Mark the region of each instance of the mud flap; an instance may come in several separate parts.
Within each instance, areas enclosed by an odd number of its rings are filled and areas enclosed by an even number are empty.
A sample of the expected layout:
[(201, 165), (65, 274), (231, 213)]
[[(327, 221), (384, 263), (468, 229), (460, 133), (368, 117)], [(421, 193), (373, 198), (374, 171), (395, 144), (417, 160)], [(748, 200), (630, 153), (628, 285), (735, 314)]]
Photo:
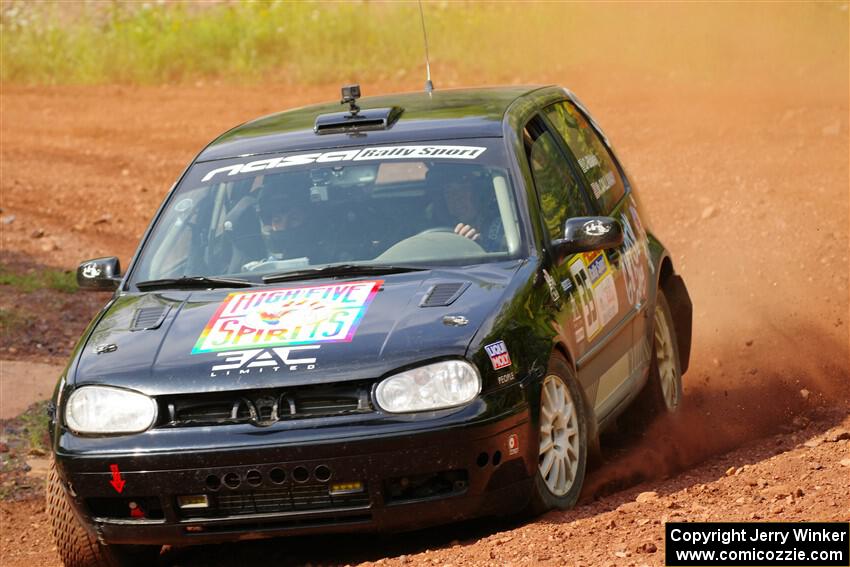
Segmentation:
[(683, 279), (678, 274), (671, 274), (663, 284), (663, 289), (672, 313), (673, 321), (677, 337), (681, 371), (683, 376), (688, 369), (692, 338), (692, 303)]

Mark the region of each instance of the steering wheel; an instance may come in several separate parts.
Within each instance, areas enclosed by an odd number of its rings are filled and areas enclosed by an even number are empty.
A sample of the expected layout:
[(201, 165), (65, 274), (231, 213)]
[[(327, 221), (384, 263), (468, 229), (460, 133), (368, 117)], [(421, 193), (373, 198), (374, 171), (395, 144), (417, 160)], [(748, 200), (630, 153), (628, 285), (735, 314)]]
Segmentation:
[(454, 231), (454, 227), (446, 226), (437, 226), (439, 227), (434, 227), (426, 229), (413, 236), (417, 236), (432, 233), (451, 233), (456, 234)]
[(449, 256), (457, 258), (471, 258), (480, 257), (484, 250), (482, 246), (477, 242), (454, 232), (454, 227), (439, 226), (427, 229), (396, 243), (379, 255), (376, 259), (383, 262), (418, 261), (438, 261)]

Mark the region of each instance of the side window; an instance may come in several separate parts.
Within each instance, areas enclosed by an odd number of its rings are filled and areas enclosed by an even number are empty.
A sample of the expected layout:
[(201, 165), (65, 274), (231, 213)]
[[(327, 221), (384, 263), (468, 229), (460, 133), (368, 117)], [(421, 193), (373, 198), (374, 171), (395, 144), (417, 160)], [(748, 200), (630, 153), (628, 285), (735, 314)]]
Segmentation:
[(564, 224), (568, 218), (590, 214), (582, 191), (552, 133), (545, 127), (540, 119), (534, 118), (526, 127), (523, 133), (526, 153), (540, 200), (544, 221), (551, 239), (563, 238)]
[(554, 126), (575, 157), (583, 174), (586, 178), (602, 214), (609, 214), (625, 194), (625, 187), (621, 176), (606, 146), (585, 118), (575, 106), (568, 102), (561, 102), (548, 107), (543, 112)]

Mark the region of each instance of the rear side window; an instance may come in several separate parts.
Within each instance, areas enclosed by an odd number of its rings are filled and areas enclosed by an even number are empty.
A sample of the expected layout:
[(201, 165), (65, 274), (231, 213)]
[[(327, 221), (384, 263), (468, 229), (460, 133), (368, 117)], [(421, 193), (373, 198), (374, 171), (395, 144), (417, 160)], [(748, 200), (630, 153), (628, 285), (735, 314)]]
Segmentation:
[(564, 224), (568, 218), (589, 215), (588, 207), (579, 184), (573, 174), (552, 133), (543, 126), (543, 121), (536, 117), (526, 127), (523, 134), (526, 152), (532, 174), (538, 193), (544, 221), (551, 240), (563, 238)]
[(606, 146), (585, 118), (573, 104), (565, 101), (548, 107), (543, 111), (576, 158), (578, 165), (588, 184), (602, 214), (609, 214), (626, 193), (623, 180), (615, 163)]

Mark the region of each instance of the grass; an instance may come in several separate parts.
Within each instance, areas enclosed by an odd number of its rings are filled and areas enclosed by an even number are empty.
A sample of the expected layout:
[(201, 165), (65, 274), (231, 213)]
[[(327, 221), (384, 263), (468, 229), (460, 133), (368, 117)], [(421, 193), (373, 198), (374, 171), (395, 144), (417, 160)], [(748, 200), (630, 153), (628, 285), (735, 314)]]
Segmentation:
[(21, 328), (29, 322), (28, 318), (18, 310), (10, 309), (0, 308), (0, 331), (10, 331), (17, 328)]
[(49, 435), (48, 431), (49, 423), (49, 419), (47, 413), (48, 400), (44, 400), (31, 405), (27, 409), (20, 417), (29, 447), (29, 451), (42, 454), (47, 453), (49, 448)]
[[(29, 293), (41, 289), (50, 289), (65, 293), (73, 293), (78, 291), (75, 272), (52, 269), (46, 269), (30, 273), (12, 273), (0, 265), (0, 285), (10, 286), (21, 292)], [(0, 323), (5, 324), (10, 312), (4, 310), (0, 315)]]
[[(341, 68), (381, 68), (389, 51), (401, 66), (413, 66), (421, 56), (420, 44), (404, 40), (417, 30), (411, 5), (376, 6), (345, 2), (330, 7), (313, 3), (240, 2), (211, 5), (183, 3), (159, 4), (79, 3), (71, 15), (63, 4), (37, 5), (18, 3), (4, 12), (3, 80), (51, 83), (70, 81), (82, 83), (119, 82), (156, 83), (202, 77), (228, 76), (236, 80), (250, 78), (261, 79), (271, 74), (276, 80), (314, 82), (337, 77)], [(386, 37), (385, 30), (394, 29), (399, 35)]]
[[(415, 2), (108, 2), (26, 2), (19, 0), (0, 0), (0, 81), (35, 84), (137, 83), (152, 84), (210, 79), (301, 85), (389, 80), (419, 84), (425, 73), (418, 6)], [(487, 78), (487, 82), (532, 82), (556, 80), (577, 71), (608, 75), (617, 82), (616, 68), (657, 72), (687, 80), (712, 79), (728, 74), (730, 70), (767, 72), (778, 77), (833, 72), (831, 62), (842, 57), (846, 69), (848, 30), (847, 2), (770, 4), (532, 3), (424, 2), (436, 86)]]

